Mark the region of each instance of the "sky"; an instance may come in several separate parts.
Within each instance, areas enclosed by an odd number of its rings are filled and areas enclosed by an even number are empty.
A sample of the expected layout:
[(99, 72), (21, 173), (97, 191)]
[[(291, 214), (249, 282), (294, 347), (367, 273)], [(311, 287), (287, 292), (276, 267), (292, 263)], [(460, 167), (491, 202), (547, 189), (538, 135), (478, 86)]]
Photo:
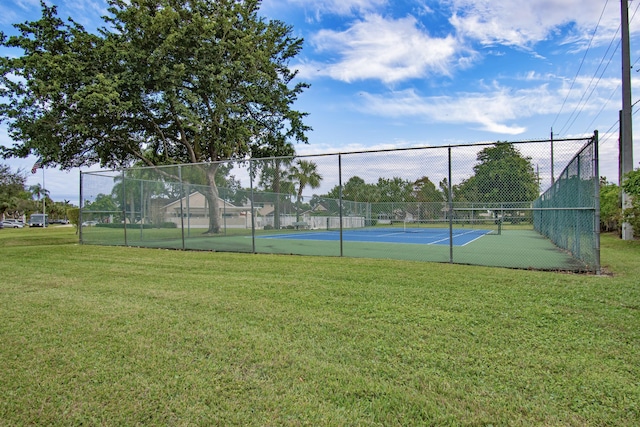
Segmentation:
[[(294, 108), (309, 113), (306, 123), (314, 129), (308, 133), (309, 144), (295, 146), (298, 155), (501, 141), (546, 140), (553, 131), (554, 139), (580, 137), (600, 131), (600, 175), (618, 183), (618, 116), (622, 107), (620, 38), (621, 4), (620, 0), (529, 0), (524, 2), (485, 0), (262, 0), (261, 13), (266, 19), (276, 19), (291, 25), (295, 36), (304, 38), (304, 49), (289, 65), (299, 71), (299, 79), (312, 85), (299, 98)], [(27, 185), (44, 184), (53, 200), (79, 203), (79, 170), (62, 171), (49, 167), (28, 177)], [(100, 18), (107, 13), (104, 0), (55, 0), (47, 3), (57, 5), (60, 17), (71, 17), (89, 29), (104, 26)], [(4, 0), (0, 5), (0, 31), (15, 35), (14, 23), (36, 20), (40, 17), (39, 0)], [(632, 103), (640, 102), (640, 0), (630, 0), (629, 5), (631, 44), (632, 84)], [(33, 156), (26, 159), (0, 159), (15, 171), (19, 169), (29, 171), (37, 158)], [(634, 168), (638, 168), (640, 157), (640, 124), (634, 124)], [(0, 145), (13, 145), (5, 125), (0, 125)], [(20, 52), (0, 49), (0, 56), (13, 56)]]

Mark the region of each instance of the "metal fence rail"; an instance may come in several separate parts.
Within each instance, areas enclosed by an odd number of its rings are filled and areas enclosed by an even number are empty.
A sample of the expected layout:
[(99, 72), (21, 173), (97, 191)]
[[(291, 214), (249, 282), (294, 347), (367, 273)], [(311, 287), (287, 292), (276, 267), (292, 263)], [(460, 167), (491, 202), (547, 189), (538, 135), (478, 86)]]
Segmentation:
[[(592, 138), (490, 143), (273, 158), (256, 158), (233, 161), (86, 172), (81, 174), (81, 222), (80, 241), (85, 244), (116, 245), (218, 251), (385, 258), (550, 270), (599, 272), (599, 222), (597, 132)], [(556, 178), (553, 170), (563, 170)]]

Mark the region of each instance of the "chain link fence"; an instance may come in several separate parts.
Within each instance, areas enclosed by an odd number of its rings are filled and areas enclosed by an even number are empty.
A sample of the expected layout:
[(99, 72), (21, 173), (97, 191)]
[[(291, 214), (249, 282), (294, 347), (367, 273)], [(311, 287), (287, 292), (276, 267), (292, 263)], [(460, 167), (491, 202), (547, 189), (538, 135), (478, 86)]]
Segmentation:
[(380, 258), (455, 263), (530, 269), (599, 272), (599, 215), (597, 133), (590, 138), (493, 143), (357, 152), (323, 155), (249, 159), (201, 164), (190, 164), (81, 173), (81, 243), (198, 250)]

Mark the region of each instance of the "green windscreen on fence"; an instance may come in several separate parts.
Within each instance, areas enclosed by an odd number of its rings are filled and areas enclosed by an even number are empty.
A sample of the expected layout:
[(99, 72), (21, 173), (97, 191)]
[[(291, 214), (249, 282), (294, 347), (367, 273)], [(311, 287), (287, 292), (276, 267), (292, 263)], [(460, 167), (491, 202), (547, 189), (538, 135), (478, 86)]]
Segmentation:
[(599, 204), (599, 195), (597, 153), (598, 144), (591, 140), (577, 153), (550, 188), (534, 201), (534, 229), (551, 240), (557, 246), (568, 251), (571, 255), (585, 263), (591, 269), (599, 268), (599, 219), (593, 207)]
[(511, 268), (599, 272), (597, 132), (592, 138), (488, 143), (304, 156), (246, 159), (233, 161), (86, 172), (81, 174), (81, 243), (193, 250), (380, 258), (507, 267)]

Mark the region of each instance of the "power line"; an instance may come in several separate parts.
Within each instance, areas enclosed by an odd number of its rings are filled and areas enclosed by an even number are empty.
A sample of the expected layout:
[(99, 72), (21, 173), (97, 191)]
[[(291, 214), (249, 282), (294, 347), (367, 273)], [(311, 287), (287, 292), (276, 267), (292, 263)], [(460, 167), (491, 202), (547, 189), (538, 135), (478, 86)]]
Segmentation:
[(589, 42), (575, 76), (567, 93), (559, 111), (558, 112), (552, 124), (551, 128), (555, 127), (555, 124), (563, 110), (569, 96), (579, 75), (594, 38), (596, 33), (605, 11), (608, 1), (607, 0), (604, 6), (599, 19), (589, 41)]
[(582, 112), (583, 107), (581, 105), (586, 95), (586, 91), (590, 89), (593, 82), (604, 61), (616, 40), (618, 40), (616, 46), (608, 60), (606, 65), (600, 76), (591, 90), (587, 99), (584, 103), (585, 106), (588, 101), (600, 82), (604, 73), (610, 64), (620, 45), (620, 40), (617, 38), (622, 26), (619, 25), (609, 44), (606, 51), (603, 56), (596, 70), (580, 100), (559, 132), (560, 135), (566, 130), (568, 131), (577, 119), (580, 112)]
[[(614, 133), (615, 129), (619, 132), (619, 125), (620, 123), (619, 118), (609, 129), (602, 134), (604, 137), (599, 140), (599, 147), (601, 147), (605, 142), (609, 141)], [(640, 107), (633, 112), (632, 111), (632, 115), (635, 115), (640, 112)], [(632, 107), (639, 103), (640, 103), (640, 99), (637, 100), (637, 101), (632, 104)]]
[(602, 113), (609, 103), (615, 94), (619, 93), (620, 87), (619, 83), (614, 90), (611, 93), (609, 97), (606, 102), (602, 103), (601, 109), (599, 111), (594, 117), (590, 123), (586, 128), (587, 130), (584, 132), (586, 133), (590, 132), (592, 129), (592, 127), (595, 122)]
[[(573, 125), (595, 91), (604, 74), (611, 63), (620, 45), (619, 41), (610, 57), (592, 88), (592, 84), (596, 76), (596, 74), (592, 77), (586, 90), (591, 90), (585, 100), (586, 91), (582, 95), (580, 100), (577, 104), (567, 121), (558, 134), (562, 134), (565, 129), (569, 130)], [(611, 46), (611, 43), (608, 49), (595, 72), (596, 73), (598, 72)]]
[[(562, 134), (565, 130), (568, 131), (574, 124), (595, 91), (603, 77), (605, 72), (612, 61), (615, 54), (619, 49), (621, 42), (619, 39), (616, 46), (604, 68), (598, 77), (592, 88), (592, 84), (597, 75), (613, 44), (617, 39), (622, 25), (619, 25), (617, 30), (613, 37), (596, 70), (580, 100), (558, 134)], [(620, 85), (615, 89), (592, 120), (588, 128), (589, 130), (590, 127), (600, 115), (611, 100), (613, 96), (618, 90)], [(629, 20), (629, 23), (633, 21), (640, 7), (640, 2), (636, 2), (636, 7), (632, 15)], [(605, 10), (603, 8), (598, 24), (599, 25)], [(640, 58), (638, 58), (634, 64), (640, 62)], [(568, 98), (569, 94), (568, 94), (564, 101)], [(586, 96), (588, 90), (589, 92), (588, 96)]]
[(601, 138), (599, 142), (599, 146), (601, 147), (604, 143), (610, 139), (613, 133), (616, 126), (619, 132), (619, 118), (604, 134), (604, 138)]

